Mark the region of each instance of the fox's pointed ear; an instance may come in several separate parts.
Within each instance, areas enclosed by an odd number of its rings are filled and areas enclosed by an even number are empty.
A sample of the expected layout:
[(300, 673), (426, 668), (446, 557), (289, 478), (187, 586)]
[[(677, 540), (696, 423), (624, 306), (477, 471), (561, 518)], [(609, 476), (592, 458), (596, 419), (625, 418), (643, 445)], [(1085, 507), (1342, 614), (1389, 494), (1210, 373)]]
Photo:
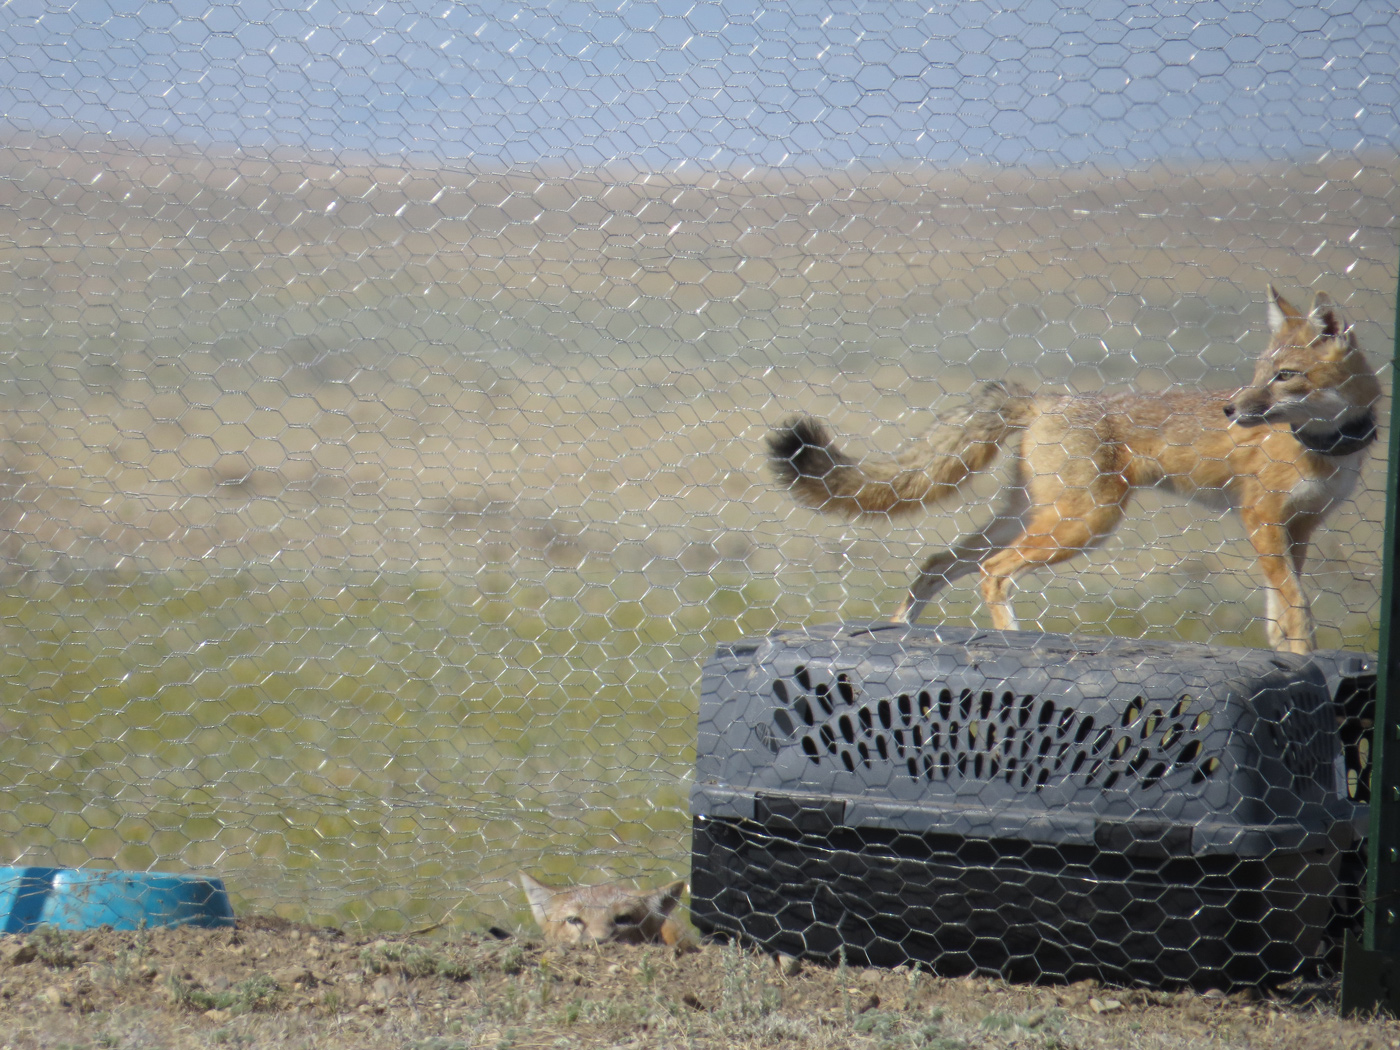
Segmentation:
[(536, 921), (543, 929), (547, 920), (546, 908), (550, 900), (554, 896), (555, 890), (543, 884), (524, 872), (519, 872), (518, 881), (525, 893), (532, 913)]
[(1318, 291), (1308, 319), (1320, 336), (1330, 338), (1335, 338), (1342, 333), (1345, 327), (1339, 311), (1327, 293)]
[(1301, 316), (1278, 292), (1271, 283), (1266, 286), (1266, 295), (1268, 302), (1268, 321), (1272, 333), (1277, 334), (1291, 317), (1295, 319)]
[(679, 903), (682, 896), (687, 890), (688, 886), (685, 880), (680, 880), (659, 888), (648, 895), (647, 901), (649, 910), (661, 915), (669, 915)]

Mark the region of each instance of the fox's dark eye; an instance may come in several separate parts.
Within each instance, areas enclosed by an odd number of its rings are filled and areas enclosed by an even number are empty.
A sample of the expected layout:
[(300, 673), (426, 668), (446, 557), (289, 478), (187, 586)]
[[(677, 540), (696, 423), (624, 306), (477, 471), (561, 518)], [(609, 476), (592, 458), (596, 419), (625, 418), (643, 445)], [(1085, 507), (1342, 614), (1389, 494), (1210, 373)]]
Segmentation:
[(578, 916), (574, 915), (572, 916), (568, 916), (565, 921), (571, 924), (581, 927), (586, 925), (585, 920)]
[(1291, 369), (1279, 369), (1275, 375), (1273, 381), (1278, 382), (1286, 381), (1288, 379), (1305, 375), (1304, 371)]

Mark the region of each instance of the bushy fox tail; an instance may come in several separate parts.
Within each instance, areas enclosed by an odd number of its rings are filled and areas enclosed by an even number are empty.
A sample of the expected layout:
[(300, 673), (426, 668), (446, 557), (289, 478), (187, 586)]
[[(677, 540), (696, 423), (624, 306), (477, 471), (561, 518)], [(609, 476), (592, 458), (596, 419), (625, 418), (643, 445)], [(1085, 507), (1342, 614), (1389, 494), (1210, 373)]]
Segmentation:
[(947, 497), (972, 474), (992, 464), (1008, 435), (1025, 428), (1038, 412), (1031, 392), (1016, 384), (988, 383), (975, 390), (962, 404), (941, 416), (922, 437), (893, 455), (871, 455), (855, 460), (838, 449), (827, 427), (809, 416), (794, 417), (768, 436), (769, 462), (777, 478), (800, 503), (822, 510), (850, 515), (879, 513), (900, 514)]

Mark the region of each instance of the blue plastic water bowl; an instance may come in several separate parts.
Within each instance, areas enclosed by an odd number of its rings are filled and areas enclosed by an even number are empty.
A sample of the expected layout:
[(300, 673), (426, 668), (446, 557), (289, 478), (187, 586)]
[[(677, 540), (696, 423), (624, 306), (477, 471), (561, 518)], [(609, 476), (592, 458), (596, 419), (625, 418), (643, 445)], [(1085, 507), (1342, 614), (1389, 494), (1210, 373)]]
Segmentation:
[(183, 924), (205, 927), (227, 927), (236, 922), (222, 879), (199, 876), (76, 868), (27, 867), (0, 867), (0, 933), (24, 933), (44, 924), (75, 931), (106, 925), (123, 930)]

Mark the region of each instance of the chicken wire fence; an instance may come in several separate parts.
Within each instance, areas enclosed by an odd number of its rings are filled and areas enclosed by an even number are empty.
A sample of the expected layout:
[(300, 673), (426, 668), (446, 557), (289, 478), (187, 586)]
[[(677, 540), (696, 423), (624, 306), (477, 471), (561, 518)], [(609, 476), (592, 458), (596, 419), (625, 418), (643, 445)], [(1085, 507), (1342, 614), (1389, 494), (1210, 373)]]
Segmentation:
[[(0, 7), (0, 482), (1, 824), (6, 862), (220, 873), (240, 909), (383, 928), (529, 922), (513, 878), (662, 880), (688, 871), (701, 666), (716, 647), (779, 631), (888, 618), (921, 558), (990, 515), (993, 480), (977, 477), (958, 501), (911, 519), (841, 520), (799, 507), (768, 470), (767, 435), (796, 412), (823, 418), (856, 454), (896, 450), (976, 382), (1008, 380), (1062, 391), (1240, 389), (1269, 338), (1268, 282), (1305, 313), (1316, 290), (1330, 292), (1386, 385), (1396, 282), (1397, 16), (1387, 3), (979, 4), (557, 4), (237, 5), (131, 2)], [(1254, 555), (1234, 514), (1149, 491), (1103, 547), (1025, 578), (1015, 597), (1022, 629), (1266, 647)], [(1312, 543), (1305, 579), (1326, 649), (1375, 649), (1386, 463), (1375, 451)], [(971, 579), (936, 596), (924, 624), (988, 625)], [(997, 793), (959, 788), (958, 805), (1000, 806)]]

